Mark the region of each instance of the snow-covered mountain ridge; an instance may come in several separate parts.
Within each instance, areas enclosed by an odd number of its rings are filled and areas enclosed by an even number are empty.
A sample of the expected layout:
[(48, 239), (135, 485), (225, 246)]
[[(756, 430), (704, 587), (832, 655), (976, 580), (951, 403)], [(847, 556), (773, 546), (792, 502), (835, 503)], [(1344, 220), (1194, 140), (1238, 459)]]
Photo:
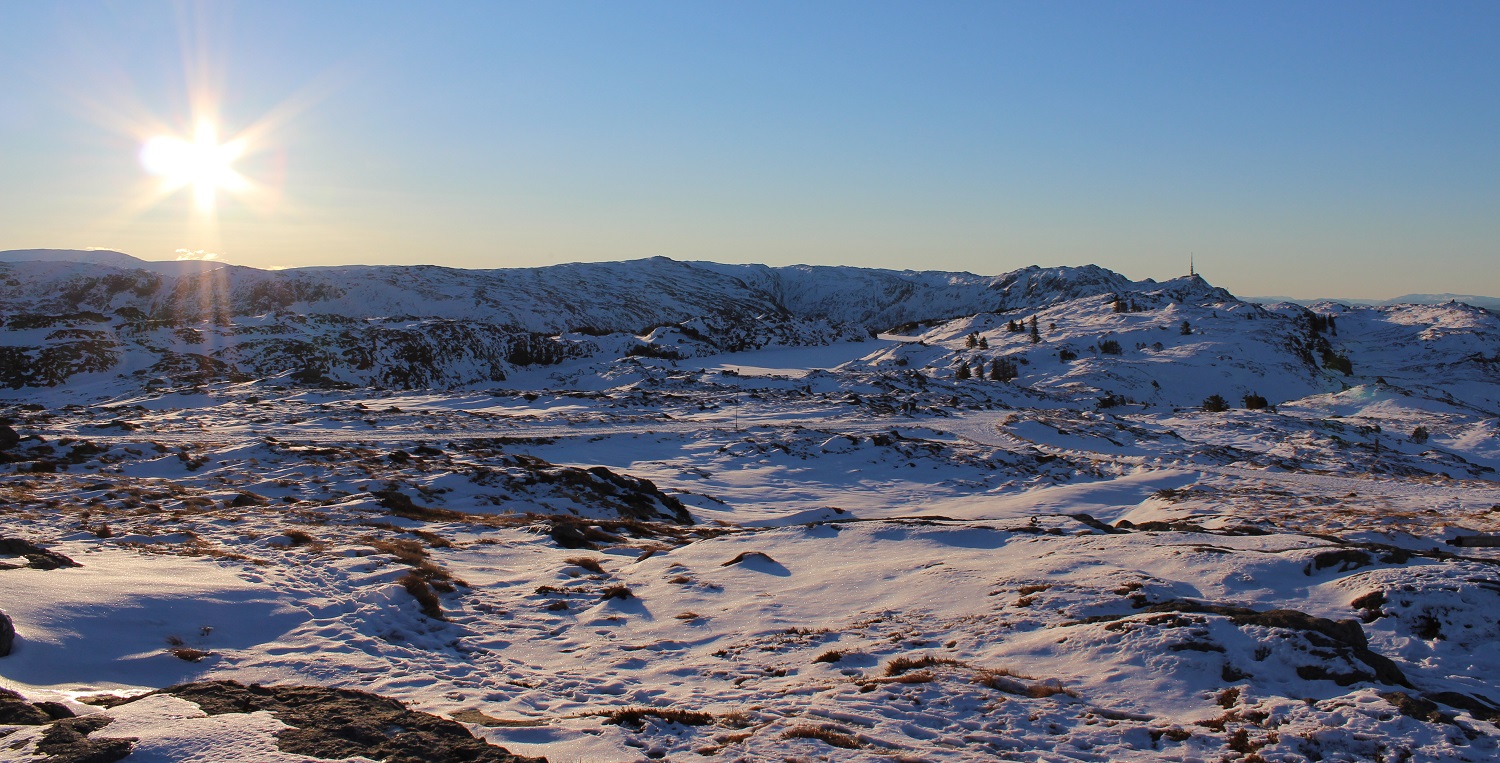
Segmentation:
[(434, 267), (324, 267), (269, 271), (198, 261), (147, 263), (118, 252), (26, 250), (0, 254), (0, 313), (6, 324), (0, 343), (0, 382), (13, 387), (58, 384), (80, 373), (120, 373), (172, 383), (296, 374), (298, 380), (409, 388), (504, 381), (519, 367), (603, 354), (616, 359), (629, 354), (675, 358), (776, 345), (818, 345), (859, 339), (891, 326), (1000, 310), (1031, 309), (1085, 296), (1152, 291), (1183, 299), (1233, 299), (1198, 279), (1135, 282), (1097, 266), (1045, 269), (1033, 266), (1001, 276), (809, 266), (783, 267), (678, 262), (663, 258), (626, 262), (573, 264), (531, 269), (468, 270)]
[(179, 321), (224, 316), (238, 317), (275, 312), (336, 315), (354, 318), (426, 318), (475, 321), (531, 332), (556, 333), (584, 329), (643, 332), (653, 326), (712, 315), (739, 317), (773, 315), (851, 324), (878, 330), (906, 322), (947, 318), (979, 312), (1037, 306), (1086, 295), (1170, 287), (1187, 294), (1205, 288), (1188, 280), (1135, 282), (1098, 266), (1045, 268), (1034, 266), (999, 276), (927, 271), (897, 271), (850, 267), (731, 265), (654, 258), (627, 262), (578, 263), (535, 268), (471, 270), (431, 266), (334, 266), (270, 271), (198, 261), (149, 263), (119, 253), (98, 251), (28, 250), (0, 254), (0, 310), (9, 313), (58, 314), (85, 311)]

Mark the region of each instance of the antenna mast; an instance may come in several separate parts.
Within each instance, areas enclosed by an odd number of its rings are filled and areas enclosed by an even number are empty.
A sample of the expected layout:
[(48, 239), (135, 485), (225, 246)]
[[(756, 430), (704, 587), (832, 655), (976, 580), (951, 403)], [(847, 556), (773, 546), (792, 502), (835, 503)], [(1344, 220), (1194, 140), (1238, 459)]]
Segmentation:
[(1194, 254), (1190, 252), (1190, 277), (1196, 276), (1194, 258)]

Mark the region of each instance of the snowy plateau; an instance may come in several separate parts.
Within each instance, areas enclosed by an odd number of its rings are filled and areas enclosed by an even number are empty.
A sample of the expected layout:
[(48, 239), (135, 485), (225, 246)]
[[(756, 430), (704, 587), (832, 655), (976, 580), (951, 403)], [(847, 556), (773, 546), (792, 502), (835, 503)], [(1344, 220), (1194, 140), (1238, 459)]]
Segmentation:
[(0, 253), (0, 757), (12, 761), (785, 761), (1488, 761), (1500, 759), (1500, 316), (1470, 304), (1253, 304), (1195, 277), (1140, 282), (1095, 266), (1023, 269), (1002, 275), (647, 260), (504, 270), (348, 266), (267, 271), (206, 261), (146, 262), (117, 252), (30, 250)]

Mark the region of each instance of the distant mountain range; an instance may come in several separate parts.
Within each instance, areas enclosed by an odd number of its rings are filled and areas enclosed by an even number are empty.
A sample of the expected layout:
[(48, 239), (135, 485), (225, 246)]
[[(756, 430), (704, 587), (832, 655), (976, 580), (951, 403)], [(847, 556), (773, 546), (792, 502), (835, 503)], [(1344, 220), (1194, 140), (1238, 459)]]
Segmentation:
[(1500, 297), (1495, 297), (1447, 293), (1437, 294), (1414, 293), (1383, 300), (1340, 298), (1299, 299), (1282, 296), (1267, 296), (1245, 297), (1245, 301), (1266, 304), (1286, 302), (1308, 306), (1322, 302), (1334, 302), (1343, 304), (1381, 306), (1404, 304), (1432, 305), (1453, 302), (1462, 303), (1495, 311), (1500, 311)]

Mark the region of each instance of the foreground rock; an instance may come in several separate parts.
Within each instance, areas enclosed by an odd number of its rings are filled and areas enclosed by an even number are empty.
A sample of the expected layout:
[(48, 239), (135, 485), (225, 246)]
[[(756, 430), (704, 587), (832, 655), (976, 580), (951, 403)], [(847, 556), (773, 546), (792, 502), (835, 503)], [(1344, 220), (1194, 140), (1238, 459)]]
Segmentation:
[(367, 692), (312, 686), (249, 686), (233, 681), (204, 681), (173, 686), (157, 691), (192, 702), (210, 715), (267, 711), (292, 728), (278, 734), (278, 748), (285, 753), (325, 759), (339, 759), (360, 756), (377, 761), (423, 761), (427, 763), (545, 763), (545, 759), (517, 756), (473, 736), (462, 724), (435, 715), (409, 710), (402, 703)]

